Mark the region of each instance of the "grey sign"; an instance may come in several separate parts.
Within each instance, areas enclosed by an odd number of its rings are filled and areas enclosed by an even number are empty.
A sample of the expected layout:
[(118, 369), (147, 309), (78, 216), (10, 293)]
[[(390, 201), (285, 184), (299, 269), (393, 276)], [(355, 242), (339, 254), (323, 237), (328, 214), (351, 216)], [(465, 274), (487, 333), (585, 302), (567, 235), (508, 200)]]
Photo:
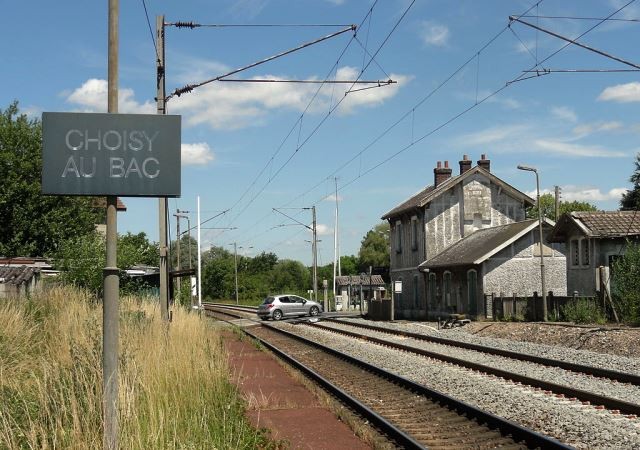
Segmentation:
[(179, 197), (181, 193), (181, 116), (170, 115), (83, 113), (61, 113), (45, 112), (42, 117), (43, 141), (42, 193), (53, 195), (74, 195), (105, 196), (109, 195), (151, 197)]

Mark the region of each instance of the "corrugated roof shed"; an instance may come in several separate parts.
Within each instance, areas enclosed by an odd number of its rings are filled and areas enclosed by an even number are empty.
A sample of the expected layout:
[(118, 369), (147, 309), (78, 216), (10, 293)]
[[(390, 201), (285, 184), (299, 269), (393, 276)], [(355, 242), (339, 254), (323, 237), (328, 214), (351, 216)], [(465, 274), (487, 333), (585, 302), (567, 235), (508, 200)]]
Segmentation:
[(362, 276), (356, 275), (351, 276), (336, 276), (336, 284), (339, 286), (354, 285), (358, 285), (362, 283), (364, 285), (379, 285), (383, 286), (385, 284), (381, 275), (372, 275), (370, 281), (368, 275)]
[(0, 266), (0, 283), (6, 283), (15, 285), (19, 285), (23, 283), (28, 283), (32, 279), (35, 274), (40, 272), (40, 268), (23, 266), (19, 267), (14, 267)]

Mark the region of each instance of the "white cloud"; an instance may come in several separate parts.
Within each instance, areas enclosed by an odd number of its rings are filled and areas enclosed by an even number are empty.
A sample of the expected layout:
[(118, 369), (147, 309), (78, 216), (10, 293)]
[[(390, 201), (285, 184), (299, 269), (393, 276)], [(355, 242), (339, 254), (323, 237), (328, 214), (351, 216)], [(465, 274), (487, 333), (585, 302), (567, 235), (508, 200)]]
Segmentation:
[(628, 190), (624, 188), (613, 188), (606, 192), (603, 192), (598, 188), (587, 186), (566, 185), (561, 187), (561, 199), (565, 201), (585, 201), (589, 202), (606, 201), (619, 201), (623, 193), (624, 193)]
[(423, 41), (426, 45), (433, 46), (442, 47), (447, 45), (450, 35), (449, 30), (447, 26), (430, 21), (423, 21), (421, 24), (421, 36)]
[(536, 147), (544, 151), (569, 156), (596, 157), (606, 158), (613, 157), (628, 157), (627, 153), (619, 151), (612, 151), (596, 145), (584, 145), (565, 142), (559, 140), (547, 139), (536, 139), (534, 143)]
[[(67, 96), (66, 101), (76, 105), (80, 108), (82, 112), (106, 112), (107, 108), (108, 84), (106, 80), (100, 79), (89, 79), (83, 85), (76, 89)], [(142, 104), (137, 102), (134, 97), (134, 90), (126, 88), (120, 88), (118, 94), (118, 111), (121, 113), (154, 113), (156, 109), (155, 104), (148, 101)]]
[(208, 144), (204, 142), (190, 144), (184, 143), (181, 145), (182, 163), (184, 165), (205, 165), (214, 160), (214, 155)]
[(515, 48), (516, 52), (521, 53), (529, 54), (533, 52), (535, 54), (536, 41), (534, 40), (526, 40), (524, 41), (519, 41), (515, 44)]
[(620, 103), (640, 102), (640, 82), (633, 82), (629, 83), (623, 84), (608, 87), (598, 96), (598, 100), (605, 101), (612, 101)]
[(496, 126), (474, 133), (467, 134), (458, 138), (458, 143), (467, 146), (476, 147), (506, 141), (511, 141), (513, 137), (521, 136), (529, 127), (525, 125), (510, 125), (506, 126)]
[(563, 106), (558, 107), (552, 107), (551, 110), (552, 115), (557, 119), (573, 123), (575, 123), (579, 120), (576, 114), (571, 108)]
[(621, 130), (623, 127), (623, 123), (616, 121), (610, 121), (608, 122), (602, 122), (586, 123), (578, 125), (574, 127), (573, 132), (581, 137), (584, 137), (594, 133), (601, 132), (605, 132)]
[(40, 120), (43, 110), (44, 109), (38, 106), (37, 106), (29, 105), (31, 106), (24, 107), (20, 107), (20, 113), (22, 113), (26, 115), (29, 119), (36, 119)]
[(333, 235), (333, 228), (327, 225), (318, 223), (316, 226), (316, 231), (318, 236), (324, 236)]
[[(391, 73), (390, 78), (398, 83), (391, 84), (376, 88), (349, 93), (337, 109), (338, 113), (344, 115), (353, 113), (357, 107), (374, 107), (383, 103), (387, 100), (395, 96), (400, 88), (402, 86), (411, 80), (411, 77)], [(355, 80), (360, 72), (355, 68), (346, 66), (337, 71), (336, 79), (345, 80)], [(325, 88), (325, 96), (329, 94), (329, 89)], [(353, 88), (358, 90), (358, 84)]]
[[(324, 201), (331, 202), (336, 202), (336, 196), (335, 194), (331, 194), (326, 197), (325, 197)], [(343, 197), (339, 195), (337, 197), (337, 201), (339, 202), (343, 201)]]

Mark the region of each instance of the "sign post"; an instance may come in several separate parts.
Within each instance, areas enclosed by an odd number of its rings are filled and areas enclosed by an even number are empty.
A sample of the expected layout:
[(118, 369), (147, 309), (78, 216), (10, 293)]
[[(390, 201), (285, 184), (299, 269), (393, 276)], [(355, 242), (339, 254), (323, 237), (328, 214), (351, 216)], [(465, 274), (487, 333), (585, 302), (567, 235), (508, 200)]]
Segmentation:
[(46, 195), (107, 196), (106, 266), (104, 272), (103, 325), (103, 396), (104, 448), (110, 450), (118, 449), (118, 347), (119, 325), (118, 321), (119, 281), (117, 262), (117, 223), (116, 208), (117, 196), (158, 197), (179, 197), (181, 185), (180, 174), (181, 116), (155, 115), (116, 114), (117, 109), (117, 99), (109, 90), (109, 109), (113, 113), (63, 113), (45, 112), (42, 117), (43, 149), (42, 193)]

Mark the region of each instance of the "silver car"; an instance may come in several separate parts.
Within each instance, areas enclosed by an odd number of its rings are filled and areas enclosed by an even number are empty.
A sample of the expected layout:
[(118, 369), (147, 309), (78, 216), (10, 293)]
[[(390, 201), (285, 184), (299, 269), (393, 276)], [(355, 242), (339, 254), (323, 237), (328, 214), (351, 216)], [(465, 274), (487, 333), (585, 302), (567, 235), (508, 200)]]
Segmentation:
[(270, 318), (274, 320), (279, 320), (285, 317), (309, 315), (316, 316), (322, 311), (322, 306), (318, 303), (296, 295), (287, 294), (283, 295), (279, 295), (266, 297), (261, 305), (257, 308), (257, 314), (262, 320), (266, 320)]

